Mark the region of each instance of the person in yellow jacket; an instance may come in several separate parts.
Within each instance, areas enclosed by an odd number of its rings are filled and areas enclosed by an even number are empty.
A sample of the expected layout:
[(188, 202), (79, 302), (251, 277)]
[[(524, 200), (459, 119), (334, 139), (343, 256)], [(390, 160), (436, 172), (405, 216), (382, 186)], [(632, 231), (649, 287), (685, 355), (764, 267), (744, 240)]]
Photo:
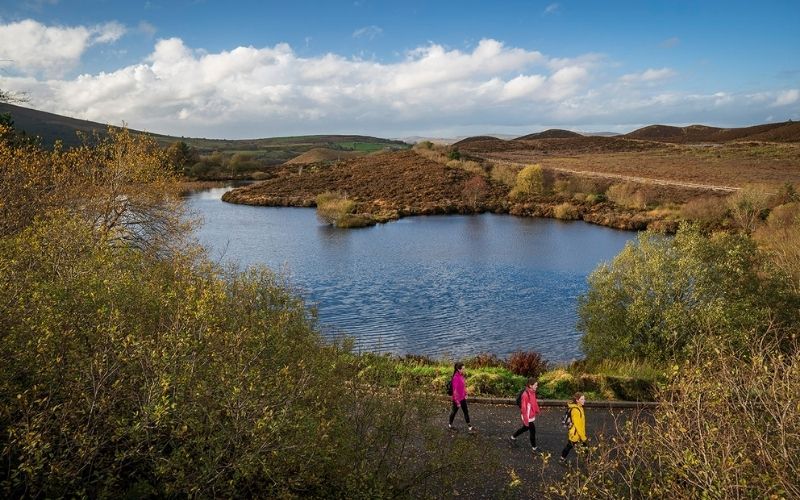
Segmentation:
[(586, 399), (582, 393), (575, 393), (568, 405), (570, 415), (571, 423), (567, 433), (568, 441), (561, 454), (560, 461), (562, 464), (566, 464), (566, 458), (575, 445), (585, 443), (587, 439), (585, 427), (585, 417), (584, 406)]

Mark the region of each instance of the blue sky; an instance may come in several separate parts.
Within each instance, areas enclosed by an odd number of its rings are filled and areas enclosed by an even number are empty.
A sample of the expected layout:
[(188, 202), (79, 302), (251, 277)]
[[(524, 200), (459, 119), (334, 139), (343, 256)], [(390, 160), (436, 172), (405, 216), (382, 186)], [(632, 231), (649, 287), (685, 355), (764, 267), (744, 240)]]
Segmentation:
[(92, 120), (174, 135), (235, 138), (324, 133), (359, 133), (392, 137), (416, 135), (448, 137), (484, 133), (522, 134), (553, 127), (585, 131), (627, 131), (652, 123), (738, 126), (800, 118), (800, 2), (796, 1), (635, 1), (381, 2), (365, 0), (342, 2), (136, 1), (0, 0), (0, 88), (29, 94), (31, 107)]

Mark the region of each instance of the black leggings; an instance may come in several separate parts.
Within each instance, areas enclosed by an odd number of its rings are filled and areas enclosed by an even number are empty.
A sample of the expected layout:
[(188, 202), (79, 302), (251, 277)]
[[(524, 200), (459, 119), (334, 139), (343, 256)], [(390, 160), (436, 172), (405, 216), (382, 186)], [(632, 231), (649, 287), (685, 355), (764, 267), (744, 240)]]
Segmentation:
[(530, 422), (528, 426), (523, 426), (513, 433), (513, 437), (515, 438), (527, 431), (529, 431), (530, 442), (532, 447), (536, 448), (536, 431), (535, 427), (534, 422)]
[[(460, 402), (460, 407), (463, 411), (465, 420), (468, 425), (470, 424), (470, 420), (469, 415), (466, 398)], [(452, 405), (451, 412), (449, 418), (449, 422), (451, 426), (457, 413), (459, 408), (459, 404), (452, 400)]]

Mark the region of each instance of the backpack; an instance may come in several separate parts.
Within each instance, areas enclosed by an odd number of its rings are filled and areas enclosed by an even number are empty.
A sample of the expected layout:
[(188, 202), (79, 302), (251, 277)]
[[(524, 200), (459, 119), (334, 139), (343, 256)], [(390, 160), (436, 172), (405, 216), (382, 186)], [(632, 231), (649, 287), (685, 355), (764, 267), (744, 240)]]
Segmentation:
[(516, 399), (516, 405), (521, 408), (522, 402), (522, 396), (526, 389), (524, 388), (517, 394)]
[(453, 378), (449, 379), (445, 382), (445, 391), (447, 395), (452, 396), (453, 394), (453, 384), (452, 379)]
[(571, 408), (568, 408), (565, 412), (561, 420), (561, 426), (567, 428), (572, 428)]

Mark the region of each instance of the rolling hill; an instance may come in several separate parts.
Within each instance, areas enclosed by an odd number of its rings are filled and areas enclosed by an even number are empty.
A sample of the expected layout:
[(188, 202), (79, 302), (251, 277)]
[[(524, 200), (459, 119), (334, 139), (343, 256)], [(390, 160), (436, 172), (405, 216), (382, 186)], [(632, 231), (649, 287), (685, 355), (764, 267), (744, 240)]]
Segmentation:
[[(321, 147), (345, 151), (373, 151), (387, 148), (394, 149), (406, 149), (410, 146), (402, 141), (357, 135), (328, 135), (296, 136), (237, 140), (221, 139), (191, 138), (147, 133), (164, 146), (179, 141), (183, 141), (202, 153), (214, 151), (265, 151), (272, 152), (276, 158), (286, 161), (308, 150)], [(77, 119), (24, 107), (4, 103), (0, 103), (0, 113), (11, 113), (15, 128), (29, 135), (40, 137), (44, 146), (52, 146), (56, 140), (61, 140), (66, 147), (79, 145), (81, 141), (77, 133), (103, 133), (108, 126), (100, 123)], [(134, 131), (141, 134), (146, 132)]]
[(714, 143), (734, 141), (800, 142), (800, 123), (790, 121), (784, 122), (758, 125), (749, 127), (735, 128), (721, 128), (702, 125), (692, 125), (684, 127), (679, 127), (663, 125), (652, 125), (638, 129), (622, 136), (631, 139), (645, 140), (674, 143)]

